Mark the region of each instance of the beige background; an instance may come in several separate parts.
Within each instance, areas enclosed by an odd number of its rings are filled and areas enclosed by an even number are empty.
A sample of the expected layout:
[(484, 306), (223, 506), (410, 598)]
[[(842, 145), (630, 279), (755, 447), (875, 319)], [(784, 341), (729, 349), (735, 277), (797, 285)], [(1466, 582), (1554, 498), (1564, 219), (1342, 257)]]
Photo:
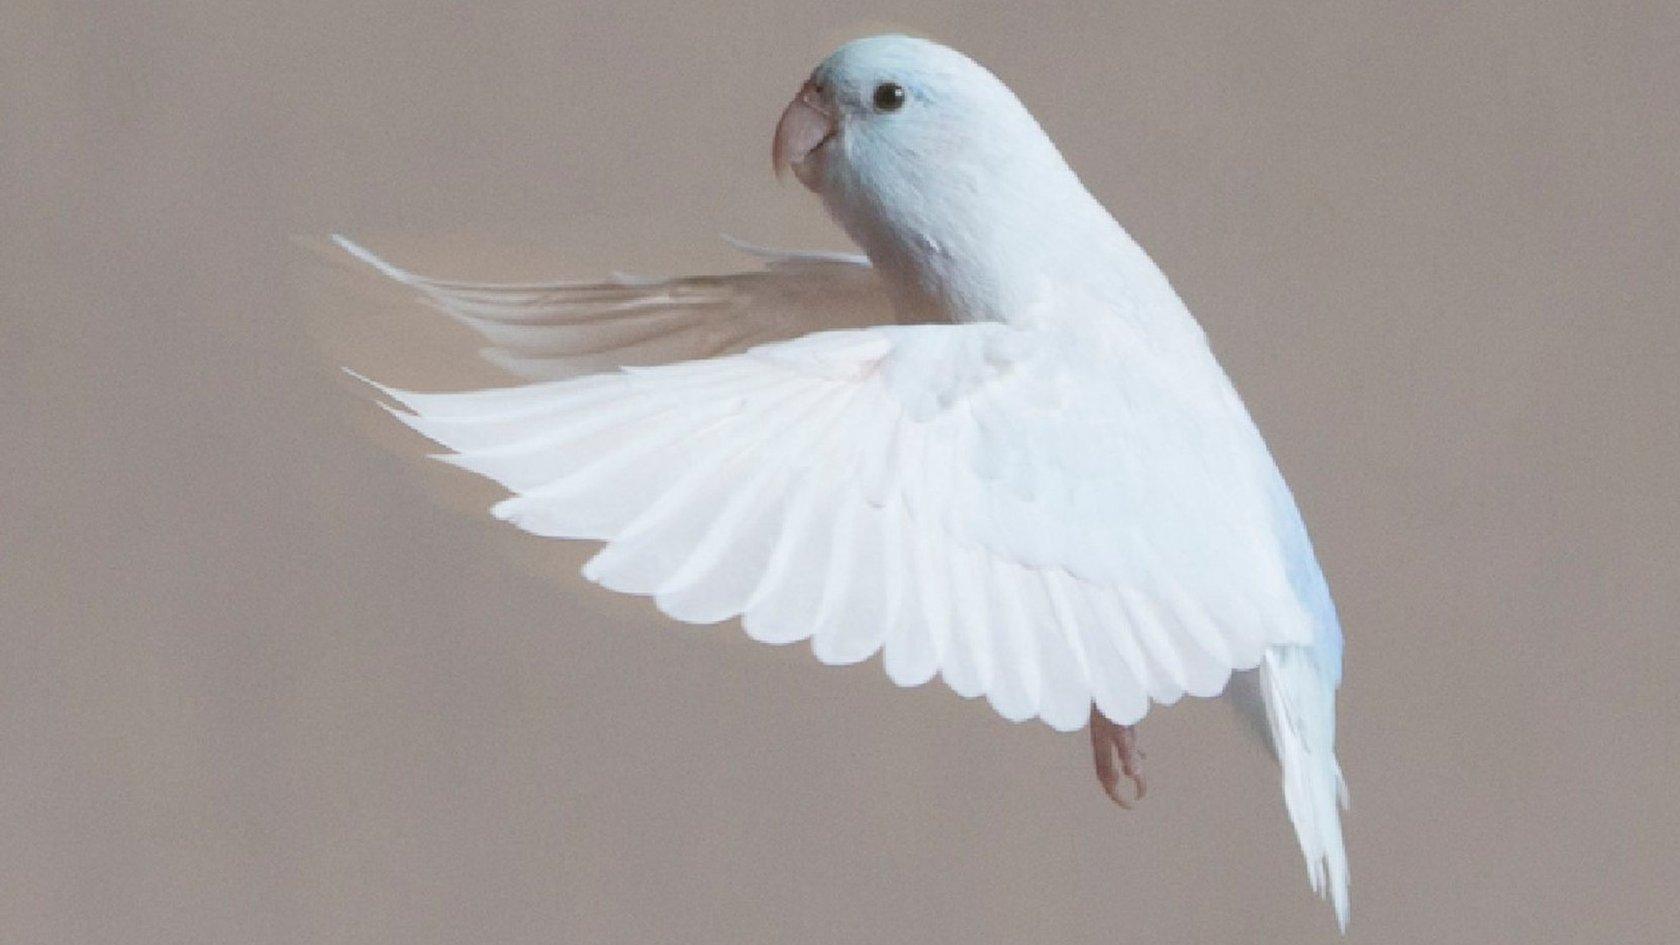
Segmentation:
[(1006, 723), (938, 688), (896, 691), (875, 665), (828, 671), (800, 650), (755, 647), (732, 629), (676, 629), (644, 607), (558, 577), (580, 554), (512, 536), (477, 512), (494, 493), (430, 463), (334, 371), (343, 360), (416, 386), (482, 381), (466, 338), (297, 241), (344, 229), (414, 267), (467, 278), (710, 269), (735, 262), (716, 231), (776, 245), (841, 245), (810, 195), (769, 178), (768, 137), (781, 104), (834, 42), (887, 25), (923, 32), (970, 51), (1015, 86), (1095, 190), (1160, 261), (1205, 324), (1299, 494), (1349, 630), (1341, 751), (1352, 793), (1353, 942), (1670, 942), (1680, 935), (1680, 708), (1676, 707), (1680, 434), (1680, 20), (1672, 3), (1130, 4), (1091, 8), (766, 2), (694, 6), (402, 2), (8, 3), (0, 25), (0, 941), (86, 943), (1324, 942), (1334, 938), (1330, 911), (1310, 898), (1269, 760), (1221, 704), (1191, 701), (1152, 715), (1142, 728), (1153, 792), (1134, 814), (1116, 812), (1096, 790), (1083, 739)]

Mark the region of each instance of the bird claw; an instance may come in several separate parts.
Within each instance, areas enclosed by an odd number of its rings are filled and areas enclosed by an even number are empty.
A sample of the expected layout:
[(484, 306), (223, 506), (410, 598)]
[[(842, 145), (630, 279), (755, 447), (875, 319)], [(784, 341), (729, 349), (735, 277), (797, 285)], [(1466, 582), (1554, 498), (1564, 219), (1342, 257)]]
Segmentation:
[[(1134, 727), (1114, 724), (1093, 707), (1090, 718), (1090, 732), (1097, 778), (1105, 793), (1122, 809), (1131, 809), (1133, 803), (1142, 800), (1146, 792), (1146, 784), (1138, 765), (1144, 754), (1137, 747)], [(1118, 787), (1122, 775), (1132, 783), (1135, 794), (1129, 801)]]

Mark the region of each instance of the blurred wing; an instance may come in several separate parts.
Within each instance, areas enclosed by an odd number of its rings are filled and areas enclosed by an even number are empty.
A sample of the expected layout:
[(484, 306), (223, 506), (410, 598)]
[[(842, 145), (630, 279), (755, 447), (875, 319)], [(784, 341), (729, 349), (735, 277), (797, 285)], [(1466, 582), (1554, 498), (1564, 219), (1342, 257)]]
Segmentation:
[(607, 281), (494, 284), (447, 281), (421, 276), (393, 266), (342, 236), (333, 237), (338, 245), (390, 278), (418, 291), (429, 303), (478, 332), (489, 344), (481, 353), (489, 361), (526, 380), (557, 380), (627, 366), (660, 364), (718, 356), (820, 330), (892, 323), (891, 306), (866, 258), (842, 253), (777, 252), (735, 243), (742, 250), (765, 260), (764, 269), (731, 274), (650, 280), (620, 274)]
[(1083, 726), (1092, 702), (1117, 723), (1135, 722), (1150, 702), (1219, 693), (1234, 668), (1253, 667), (1269, 645), (1311, 642), (1311, 621), (1292, 595), (1273, 519), (1270, 460), (1205, 345), (1165, 353), (1117, 330), (1053, 333), (980, 324), (881, 327), (825, 332), (715, 358), (504, 389), (451, 394), (385, 391), (408, 409), (393, 414), (454, 452), (446, 460), (497, 481), (513, 493), (493, 514), (537, 535), (607, 542), (585, 568), (586, 577), (618, 591), (651, 596), (672, 618), (702, 624), (741, 616), (750, 637), (775, 644), (806, 640), (825, 664), (853, 663), (882, 651), (885, 670), (898, 685), (918, 685), (937, 674), (964, 697), (983, 695), (1008, 719), (1040, 718), (1061, 731)]

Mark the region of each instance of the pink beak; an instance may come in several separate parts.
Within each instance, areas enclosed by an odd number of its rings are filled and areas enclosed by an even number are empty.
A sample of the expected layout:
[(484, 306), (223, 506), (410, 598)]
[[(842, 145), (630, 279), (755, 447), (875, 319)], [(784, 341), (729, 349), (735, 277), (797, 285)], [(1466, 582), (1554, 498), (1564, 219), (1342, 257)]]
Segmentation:
[(784, 111), (776, 127), (772, 151), (773, 167), (778, 178), (784, 169), (791, 168), (798, 179), (809, 189), (816, 191), (819, 180), (814, 161), (807, 160), (834, 136), (837, 130), (834, 115), (822, 99), (818, 86), (808, 80)]

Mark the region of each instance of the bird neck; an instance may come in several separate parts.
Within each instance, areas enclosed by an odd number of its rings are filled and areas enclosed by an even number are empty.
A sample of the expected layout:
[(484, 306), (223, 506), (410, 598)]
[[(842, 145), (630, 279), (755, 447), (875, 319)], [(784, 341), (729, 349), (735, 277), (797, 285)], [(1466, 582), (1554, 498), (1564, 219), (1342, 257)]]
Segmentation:
[(903, 322), (1000, 322), (1017, 324), (1055, 317), (1073, 307), (1067, 302), (1077, 295), (1083, 309), (1124, 299), (1133, 283), (1161, 280), (1152, 263), (1058, 157), (1050, 170), (1034, 174), (947, 168), (936, 178), (846, 179), (823, 196), (827, 209), (872, 261)]

